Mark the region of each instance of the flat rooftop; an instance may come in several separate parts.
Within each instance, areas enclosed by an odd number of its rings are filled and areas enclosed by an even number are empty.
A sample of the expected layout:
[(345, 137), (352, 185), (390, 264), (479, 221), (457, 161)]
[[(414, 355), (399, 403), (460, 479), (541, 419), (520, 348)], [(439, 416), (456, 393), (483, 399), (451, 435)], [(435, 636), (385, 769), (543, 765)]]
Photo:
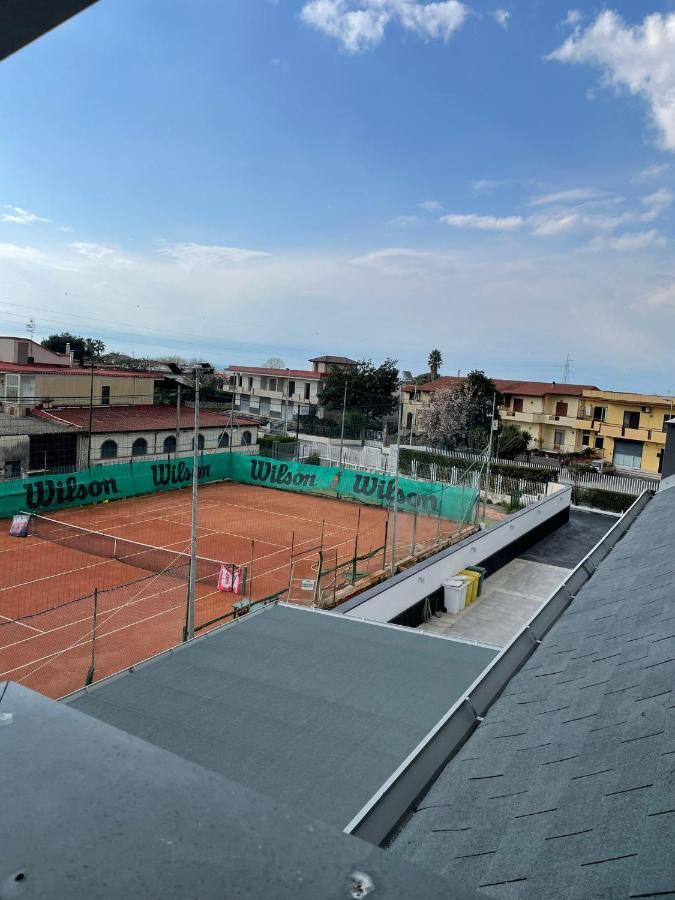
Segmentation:
[(496, 655), (494, 649), (409, 630), (281, 604), (263, 609), (70, 697), (67, 701), (74, 709), (99, 719), (324, 822), (343, 829)]

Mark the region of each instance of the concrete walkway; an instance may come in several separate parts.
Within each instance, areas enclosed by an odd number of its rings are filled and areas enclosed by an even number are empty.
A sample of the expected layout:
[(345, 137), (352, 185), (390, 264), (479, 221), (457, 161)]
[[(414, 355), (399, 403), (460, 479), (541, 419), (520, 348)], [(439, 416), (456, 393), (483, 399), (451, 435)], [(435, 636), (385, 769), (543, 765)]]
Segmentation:
[(418, 628), (428, 633), (438, 634), (470, 640), (501, 648), (511, 640), (525, 623), (541, 606), (566, 577), (570, 569), (519, 558), (510, 562), (497, 572), (485, 580), (482, 596), (471, 605), (455, 615), (446, 612), (439, 617), (434, 616)]

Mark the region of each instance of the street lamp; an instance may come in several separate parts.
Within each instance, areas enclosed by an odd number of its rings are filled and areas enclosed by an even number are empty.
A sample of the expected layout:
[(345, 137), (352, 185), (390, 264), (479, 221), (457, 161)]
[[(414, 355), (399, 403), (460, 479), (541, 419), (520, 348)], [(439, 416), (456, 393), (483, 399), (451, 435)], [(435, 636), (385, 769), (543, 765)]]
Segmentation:
[(184, 370), (175, 363), (168, 363), (172, 374), (171, 380), (179, 384), (194, 388), (193, 466), (192, 475), (192, 505), (191, 518), (190, 561), (188, 591), (187, 618), (185, 633), (185, 640), (194, 638), (196, 583), (196, 561), (198, 514), (198, 490), (200, 383), (202, 375), (213, 371), (211, 365), (207, 363), (199, 363), (189, 367), (190, 376), (186, 375)]

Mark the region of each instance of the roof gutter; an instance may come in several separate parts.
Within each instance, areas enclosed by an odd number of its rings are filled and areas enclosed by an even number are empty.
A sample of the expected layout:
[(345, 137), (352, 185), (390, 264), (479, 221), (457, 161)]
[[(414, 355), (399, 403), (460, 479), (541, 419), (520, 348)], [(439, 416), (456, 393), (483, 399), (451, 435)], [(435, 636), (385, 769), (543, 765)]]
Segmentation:
[(383, 845), (440, 772), (466, 741), (511, 678), (522, 666), (537, 648), (546, 634), (627, 531), (655, 494), (646, 489), (603, 538), (598, 542), (513, 639), (496, 657), (359, 812), (344, 828), (345, 833), (357, 836), (375, 845)]

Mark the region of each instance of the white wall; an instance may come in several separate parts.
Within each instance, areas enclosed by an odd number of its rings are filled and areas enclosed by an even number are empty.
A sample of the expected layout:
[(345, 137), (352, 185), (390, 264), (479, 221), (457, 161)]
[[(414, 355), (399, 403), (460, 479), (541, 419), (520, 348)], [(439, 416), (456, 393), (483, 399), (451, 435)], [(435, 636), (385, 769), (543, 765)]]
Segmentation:
[[(109, 464), (114, 463), (115, 459), (101, 459), (101, 447), (105, 440), (114, 440), (118, 446), (118, 460), (131, 458), (133, 442), (141, 436), (147, 441), (147, 455), (135, 457), (140, 460), (149, 459), (166, 458), (168, 454), (164, 453), (164, 441), (166, 437), (175, 436), (175, 430), (166, 430), (159, 431), (94, 434), (92, 438), (92, 450), (91, 455), (92, 465)], [(218, 448), (218, 440), (224, 430), (229, 434), (229, 428), (201, 427), (200, 432), (204, 438), (204, 452), (226, 452), (228, 448)], [(242, 432), (250, 431), (252, 439), (252, 446), (257, 445), (257, 429), (254, 425), (233, 428), (233, 450), (242, 446)], [(186, 429), (181, 432), (176, 456), (186, 455), (192, 452), (192, 431)], [(80, 435), (79, 444), (79, 452), (80, 466), (86, 466), (88, 437), (86, 433)]]
[(439, 588), (443, 582), (469, 565), (477, 565), (571, 505), (571, 490), (565, 487), (535, 504), (509, 517), (499, 524), (468, 539), (456, 547), (448, 549), (402, 573), (382, 585), (364, 592), (364, 600), (352, 608), (337, 607), (336, 611), (357, 619), (362, 618), (378, 622), (388, 622), (407, 610)]

